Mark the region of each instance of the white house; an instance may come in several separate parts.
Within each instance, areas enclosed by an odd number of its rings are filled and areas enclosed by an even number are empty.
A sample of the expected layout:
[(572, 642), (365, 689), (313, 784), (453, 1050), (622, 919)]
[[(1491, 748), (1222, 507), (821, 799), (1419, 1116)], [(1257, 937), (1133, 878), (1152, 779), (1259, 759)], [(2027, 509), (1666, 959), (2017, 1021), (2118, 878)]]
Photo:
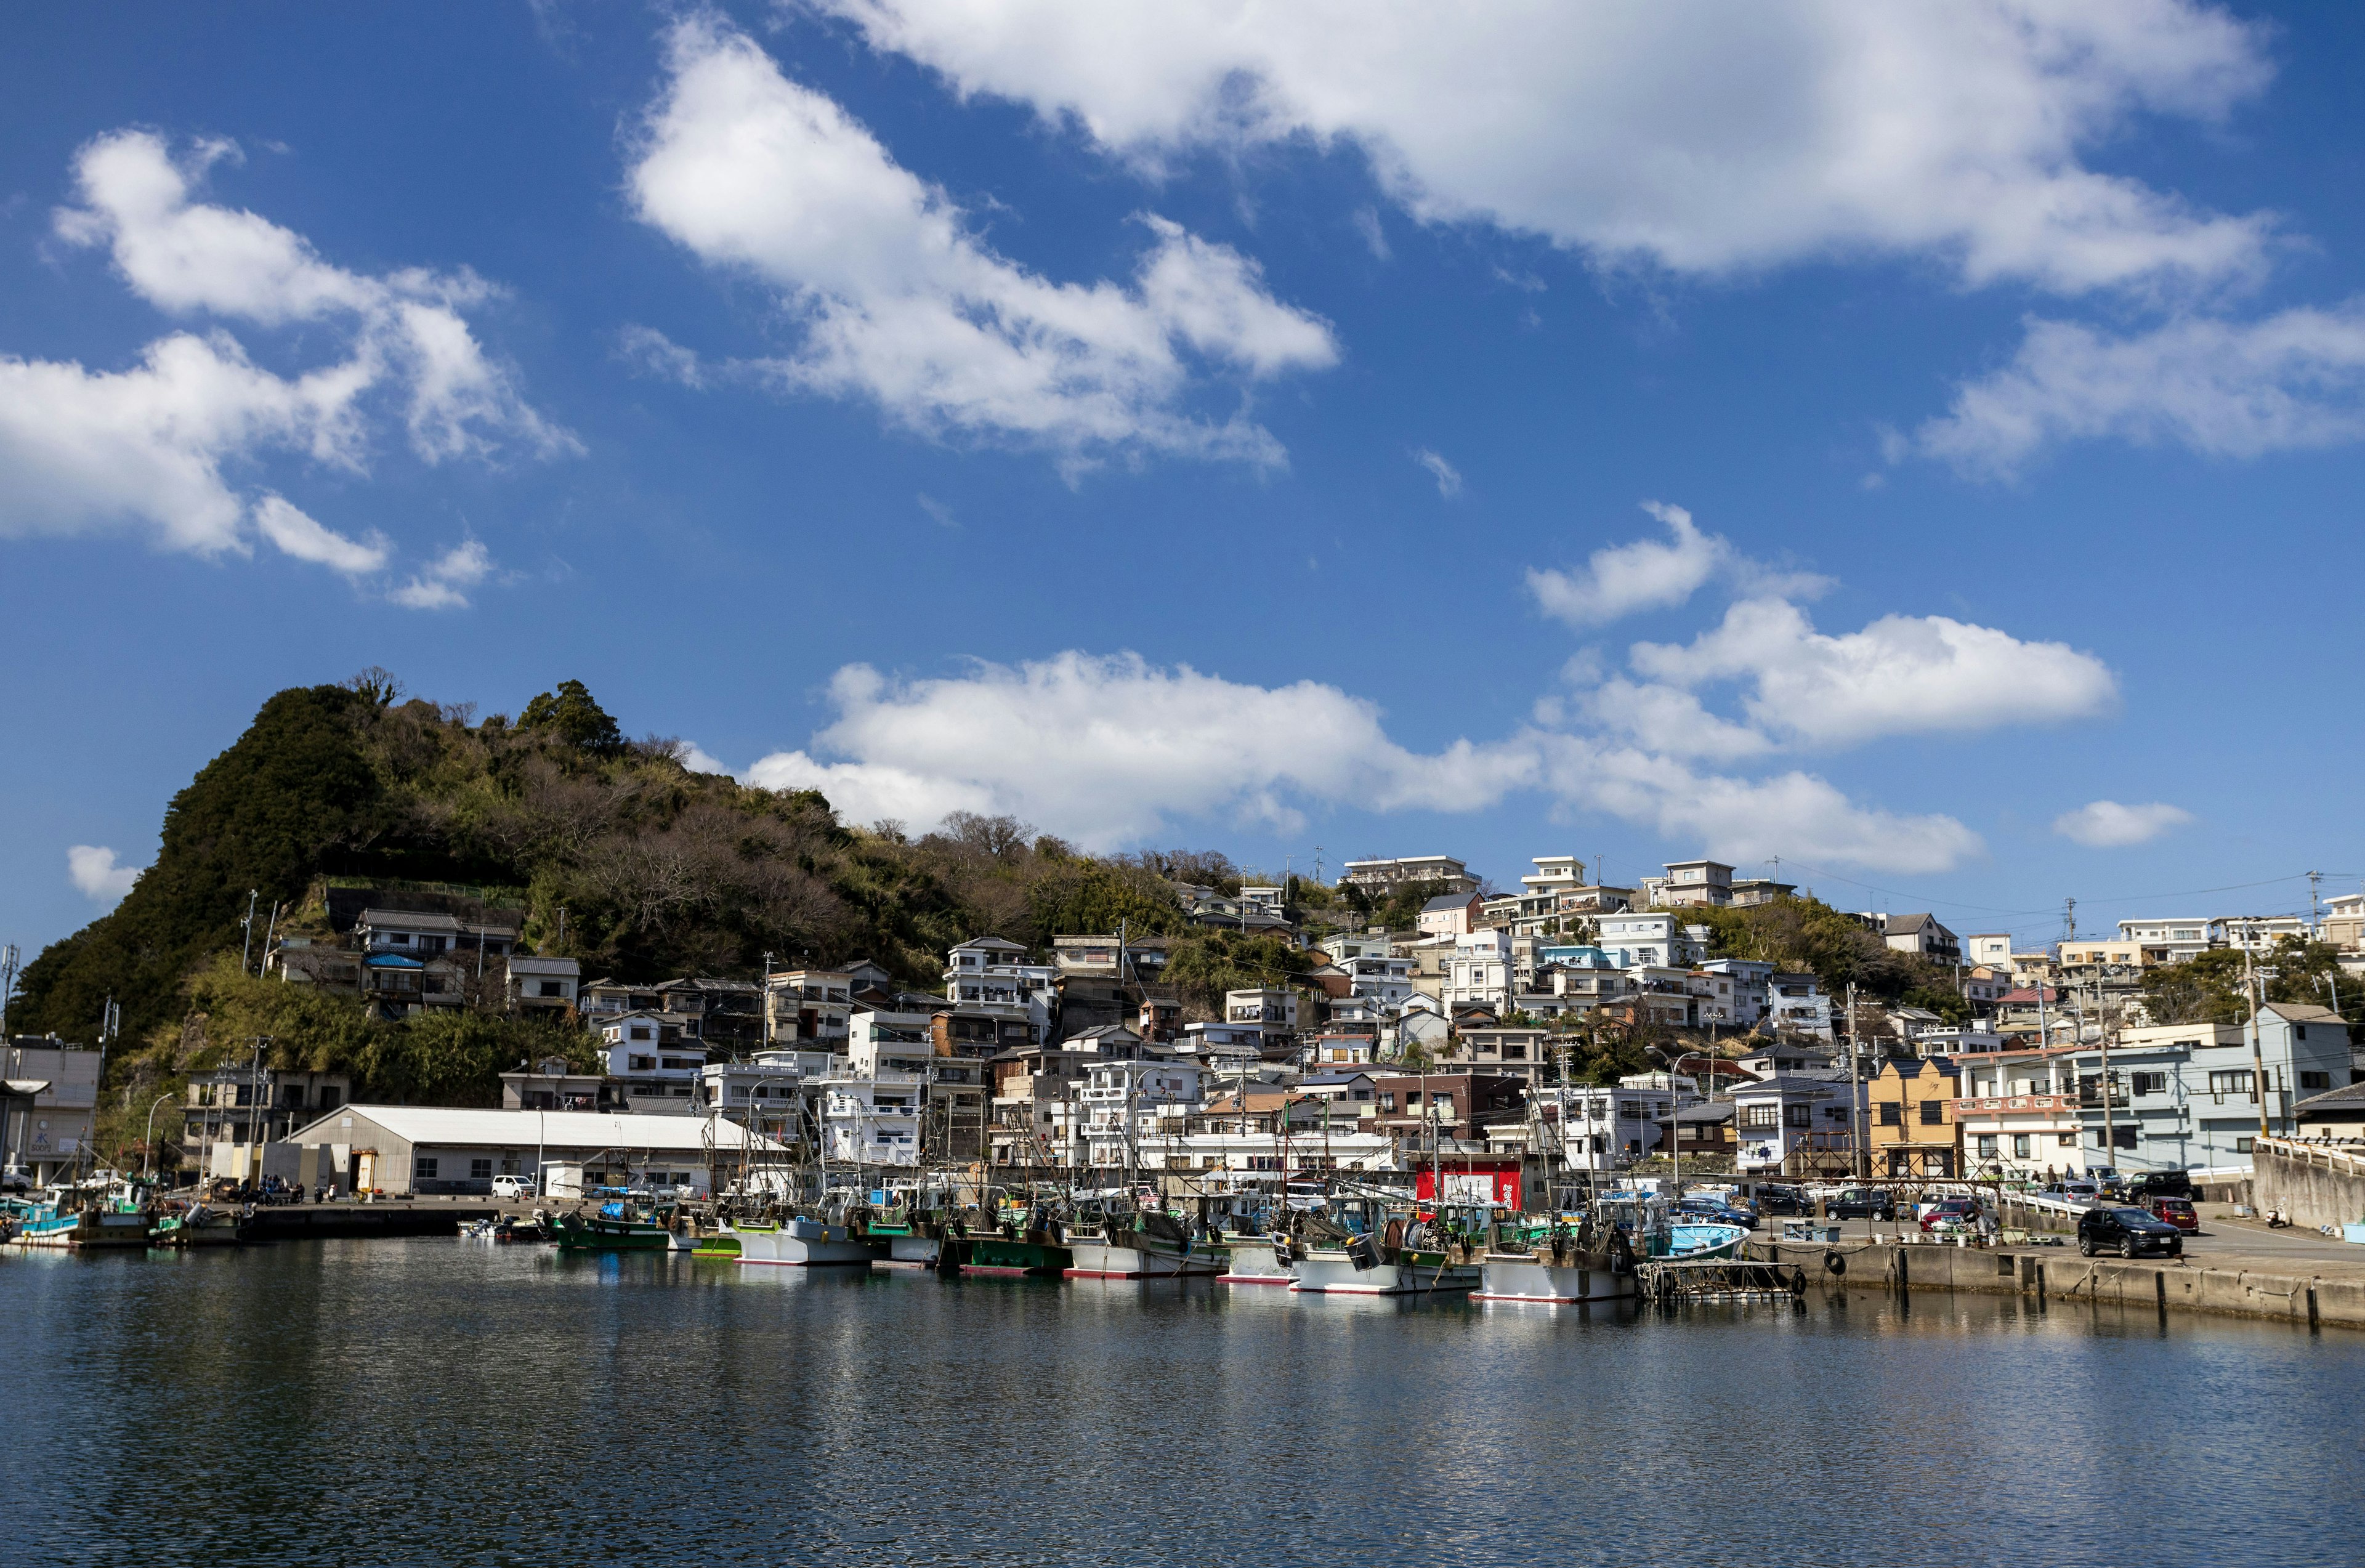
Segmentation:
[(1485, 901), (1475, 892), (1440, 895), (1426, 902), (1417, 918), (1417, 924), (1423, 935), (1432, 937), (1459, 936), (1478, 928), (1485, 910)]
[(1667, 913), (1604, 913), (1598, 920), (1597, 947), (1620, 969), (1645, 966), (1687, 967), (1699, 958), (1705, 943), (1686, 932), (1680, 916)]
[(853, 975), (847, 971), (807, 969), (769, 975), (766, 980), (764, 1002), (766, 1040), (776, 1046), (843, 1051), (846, 1047), (852, 1003)]
[(1294, 990), (1283, 988), (1261, 988), (1227, 991), (1225, 1002), (1225, 1022), (1235, 1026), (1249, 1025), (1271, 1035), (1295, 1033), (1299, 1025), (1299, 994)]
[(1479, 1004), (1507, 1012), (1515, 985), (1510, 938), (1499, 930), (1485, 930), (1456, 937), (1452, 958), (1447, 962), (1444, 1001), (1449, 1010)]
[(571, 958), (542, 958), (512, 952), (506, 960), (506, 994), (511, 1010), (518, 1013), (559, 1012), (576, 1007), (580, 980), (580, 961)]
[(1768, 978), (1769, 1015), (1777, 1029), (1810, 1034), (1827, 1040), (1833, 1037), (1831, 1000), (1821, 991), (1818, 978), (1809, 973), (1777, 973)]
[(836, 1072), (817, 1080), (824, 1152), (830, 1161), (874, 1166), (916, 1166), (920, 1159), (920, 1124), (925, 1085), (918, 1074), (882, 1071), (875, 1076)]
[(966, 1011), (980, 1011), (1026, 1021), (1035, 1041), (1045, 1040), (1057, 1002), (1058, 966), (1028, 963), (1026, 949), (1004, 939), (988, 936), (967, 941), (950, 951), (944, 977), (945, 996)]
[(681, 1038), (673, 1022), (660, 1014), (634, 1012), (607, 1018), (600, 1023), (601, 1053), (607, 1076), (622, 1086), (633, 1111), (643, 1114), (690, 1114), (697, 1086), (709, 1058), (705, 1046)]
[(1791, 1153), (1802, 1149), (1844, 1149), (1852, 1138), (1865, 1138), (1869, 1108), (1868, 1085), (1859, 1081), (1853, 1092), (1844, 1073), (1778, 1072), (1756, 1082), (1736, 1085), (1732, 1095), (1735, 1108), (1736, 1168), (1746, 1174), (1778, 1171)]
[(1139, 1060), (1094, 1063), (1077, 1093), (1087, 1163), (1096, 1167), (1143, 1167), (1148, 1151), (1164, 1149), (1183, 1137), (1182, 1118), (1200, 1104), (1201, 1070), (1194, 1064), (1171, 1060)]
[(1729, 1000), (1731, 1021), (1744, 1027), (1754, 1025), (1770, 1009), (1770, 988), (1776, 967), (1770, 962), (1732, 958), (1704, 959), (1697, 966), (1702, 972), (1729, 979), (1732, 986)]

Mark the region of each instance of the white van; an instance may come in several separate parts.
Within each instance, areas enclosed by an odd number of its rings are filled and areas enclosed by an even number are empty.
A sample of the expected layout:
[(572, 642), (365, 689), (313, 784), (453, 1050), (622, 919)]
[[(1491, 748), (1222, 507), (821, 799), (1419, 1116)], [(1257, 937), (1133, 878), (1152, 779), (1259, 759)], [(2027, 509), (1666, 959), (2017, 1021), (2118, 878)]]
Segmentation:
[(520, 1175), (502, 1175), (492, 1178), (491, 1193), (495, 1198), (514, 1200), (532, 1196), (535, 1190), (535, 1179)]

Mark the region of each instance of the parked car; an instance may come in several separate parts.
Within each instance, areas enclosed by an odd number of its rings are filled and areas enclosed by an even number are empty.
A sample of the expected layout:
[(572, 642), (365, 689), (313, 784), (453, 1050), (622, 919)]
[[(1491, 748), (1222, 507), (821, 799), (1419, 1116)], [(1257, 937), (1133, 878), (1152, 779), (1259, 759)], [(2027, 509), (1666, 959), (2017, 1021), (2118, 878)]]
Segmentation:
[(2106, 1199), (2123, 1199), (2127, 1196), (2126, 1188), (2129, 1178), (2113, 1166), (2089, 1166), (2083, 1173), (2086, 1180), (2093, 1183), (2101, 1196)]
[(1776, 1185), (1761, 1187), (1756, 1193), (1756, 1204), (1761, 1213), (1769, 1215), (1804, 1215), (1812, 1214), (1812, 1204), (1800, 1188)]
[(2175, 1198), (2190, 1202), (2195, 1195), (2189, 1174), (2182, 1170), (2147, 1172), (2134, 1178), (2127, 1189), (2130, 1199), (2137, 1204), (2146, 1204), (2154, 1198)]
[(2079, 1252), (2090, 1258), (2106, 1249), (2132, 1259), (2150, 1252), (2173, 1257), (2181, 1255), (2183, 1232), (2144, 1209), (2125, 1205), (2099, 1204), (2081, 1214), (2077, 1230)]
[(1885, 1189), (1844, 1189), (1825, 1201), (1825, 1213), (1836, 1218), (1875, 1218), (1890, 1221), (1895, 1215), (1893, 1196)]
[(533, 1196), (535, 1193), (536, 1179), (521, 1175), (500, 1175), (491, 1179), (491, 1195), (497, 1198), (511, 1200)]
[(2058, 1182), (2045, 1189), (2042, 1195), (2057, 1199), (2079, 1206), (2090, 1206), (2100, 1200), (2101, 1194), (2096, 1185), (2089, 1181), (2075, 1180)]
[(1979, 1200), (1970, 1197), (1949, 1197), (1936, 1201), (1922, 1217), (1919, 1225), (1924, 1232), (1961, 1226), (1976, 1225), (1981, 1210)]
[(1720, 1202), (1702, 1200), (1687, 1200), (1677, 1204), (1675, 1215), (1677, 1219), (1736, 1226), (1745, 1229), (1754, 1229), (1758, 1222), (1752, 1214)]
[(2195, 1207), (2189, 1198), (2169, 1196), (2150, 1196), (2141, 1205), (2149, 1213), (2186, 1234), (2198, 1233), (2200, 1224)]

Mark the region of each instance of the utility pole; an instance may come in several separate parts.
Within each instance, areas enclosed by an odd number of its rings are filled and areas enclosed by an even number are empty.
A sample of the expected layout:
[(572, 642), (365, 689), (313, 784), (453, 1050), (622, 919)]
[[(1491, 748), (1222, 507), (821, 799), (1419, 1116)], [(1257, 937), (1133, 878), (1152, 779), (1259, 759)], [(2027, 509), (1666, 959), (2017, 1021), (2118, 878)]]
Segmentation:
[(2106, 1162), (2115, 1169), (2116, 1163), (2113, 1109), (2114, 1094), (2109, 1062), (2109, 1025), (2103, 1004), (2102, 978), (2098, 975), (2095, 980), (2095, 991), (2100, 1055), (2100, 1087), (2102, 1091), (2105, 1137), (2104, 1144)]
[(2074, 915), (2076, 902), (2074, 898), (2065, 898), (2065, 916), (2063, 936), (2063, 941), (2074, 941), (2076, 937), (2076, 926)]
[(2244, 943), (2245, 991), (2251, 1006), (2248, 1029), (2253, 1064), (2253, 1098), (2258, 1110), (2259, 1137), (2270, 1137), (2267, 1107), (2267, 1084), (2263, 1063), (2259, 1014), (2261, 1007), (2259, 984), (2253, 962), (2253, 931), (2249, 922), (2244, 922)]
[(2318, 895), (2323, 873), (2312, 869), (2306, 874), (2311, 885), (2311, 937), (2315, 935), (2321, 920), (2321, 908)]
[(8, 1007), (13, 995), (14, 982), (18, 970), (20, 954), (17, 945), (11, 943), (0, 948), (0, 1045), (5, 1045), (9, 1037), (6, 1024)]
[(1861, 1182), (1866, 1177), (1864, 1141), (1865, 1132), (1861, 1120), (1860, 1070), (1857, 1047), (1857, 985), (1852, 980), (1849, 984), (1847, 1008), (1852, 1166), (1856, 1182)]
[(258, 896), (257, 890), (250, 889), (250, 902), (249, 909), (241, 924), (244, 931), (241, 957), (241, 977), (247, 973), (252, 951), (252, 922)]

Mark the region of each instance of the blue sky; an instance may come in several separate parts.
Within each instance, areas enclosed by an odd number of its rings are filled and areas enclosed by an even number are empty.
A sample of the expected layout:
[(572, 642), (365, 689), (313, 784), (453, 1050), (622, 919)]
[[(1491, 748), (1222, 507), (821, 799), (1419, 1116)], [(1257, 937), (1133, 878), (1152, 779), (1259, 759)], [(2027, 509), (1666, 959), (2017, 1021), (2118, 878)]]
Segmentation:
[(1661, 6), (1642, 13), (1371, 10), (1350, 28), (1320, 7), (824, 5), (689, 7), (148, 7), (137, 26), (58, 8), (16, 19), (0, 66), (0, 554), (10, 642), (0, 936), (36, 949), (101, 912), (151, 854), (163, 803), (278, 689), (384, 664), (420, 694), (507, 712), (562, 678), (583, 678), (630, 732), (679, 735), (751, 781), (823, 787), (853, 822), (1002, 809), (1097, 847), (1214, 846), (1255, 867), (1445, 849), (1508, 883), (1538, 854), (1603, 856), (1615, 880), (1694, 853), (1783, 867), (1834, 902), (2043, 937), (2136, 913), (2277, 913), (2358, 884), (2342, 588), (2357, 580), (2365, 343), (2352, 11), (2145, 5), (1762, 7), (1745, 30)]

